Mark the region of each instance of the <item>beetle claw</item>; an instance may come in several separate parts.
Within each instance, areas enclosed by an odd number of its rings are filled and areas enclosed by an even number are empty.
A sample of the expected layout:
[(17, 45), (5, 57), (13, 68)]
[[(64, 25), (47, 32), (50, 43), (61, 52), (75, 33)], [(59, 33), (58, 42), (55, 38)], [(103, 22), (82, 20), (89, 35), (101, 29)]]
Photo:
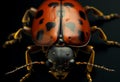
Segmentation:
[(120, 43), (119, 42), (115, 42), (115, 45), (119, 47), (120, 47)]
[(10, 45), (14, 44), (17, 40), (15, 39), (7, 41), (3, 44), (3, 48), (5, 48)]
[(120, 15), (118, 14), (111, 14), (111, 16), (110, 14), (111, 18), (120, 18)]

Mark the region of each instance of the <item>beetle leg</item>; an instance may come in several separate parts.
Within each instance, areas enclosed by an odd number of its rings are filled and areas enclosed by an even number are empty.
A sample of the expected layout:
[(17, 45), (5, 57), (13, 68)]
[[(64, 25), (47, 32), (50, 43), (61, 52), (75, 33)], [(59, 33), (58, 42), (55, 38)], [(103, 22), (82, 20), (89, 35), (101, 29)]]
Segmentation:
[(88, 14), (90, 10), (91, 11), (92, 11), (94, 16), (98, 17), (102, 17), (104, 21), (105, 20), (108, 20), (116, 18), (120, 18), (120, 15), (115, 13), (115, 14), (104, 15), (103, 12), (96, 8), (92, 6), (85, 6), (85, 9)]
[[(90, 54), (90, 55), (89, 59), (87, 63), (88, 63), (86, 69), (86, 76), (89, 82), (92, 82), (92, 79), (90, 73), (92, 72), (94, 61), (95, 56), (95, 52), (93, 48), (93, 46), (87, 45), (83, 51), (85, 53)], [(83, 63), (82, 61), (82, 63), (80, 62), (76, 62), (77, 65), (79, 65)], [(84, 63), (84, 64), (85, 64), (86, 63)], [(92, 65), (89, 65), (90, 64)]]
[(85, 6), (85, 9), (87, 14), (91, 11), (92, 16), (93, 15), (92, 19), (90, 19), (90, 25), (92, 26), (97, 25), (98, 26), (99, 25), (100, 26), (104, 24), (106, 22), (108, 22), (112, 20), (120, 18), (120, 15), (116, 13), (108, 14), (109, 15), (104, 15), (101, 11), (94, 7), (90, 6)]
[(23, 77), (20, 79), (20, 82), (25, 82), (23, 81), (27, 78), (32, 74), (30, 72), (28, 73)]
[(31, 16), (35, 16), (35, 14), (37, 11), (38, 10), (32, 7), (30, 9), (26, 10), (26, 11), (22, 19), (23, 27), (23, 28), (25, 31), (25, 33), (30, 35), (31, 33), (31, 27), (30, 29), (31, 25), (30, 27)]
[[(17, 42), (17, 41), (20, 41), (22, 37), (21, 33), (24, 30), (21, 28), (17, 32), (10, 34), (8, 37), (9, 40), (5, 42), (5, 43), (3, 44), (3, 47), (9, 46), (8, 45), (11, 45)], [(12, 39), (11, 38), (12, 38)], [(11, 40), (10, 40), (11, 39)]]
[(85, 6), (85, 9), (88, 14), (91, 10), (92, 11), (94, 16), (103, 16), (104, 15), (103, 12), (102, 12), (96, 8), (92, 6)]
[[(26, 48), (28, 48), (28, 50), (26, 50), (25, 55), (26, 64), (33, 62), (32, 61), (29, 54), (30, 54), (30, 53), (32, 49), (31, 48), (33, 47), (30, 46)], [(32, 69), (32, 65), (28, 65), (30, 66), (27, 66), (27, 70), (31, 70)]]
[(97, 31), (100, 33), (100, 38), (104, 41), (106, 41), (104, 42), (108, 45), (120, 47), (120, 43), (116, 41), (112, 41), (108, 40), (106, 35), (102, 29), (96, 26), (93, 26), (91, 30), (94, 32)]
[[(94, 64), (95, 52), (93, 48), (93, 46), (87, 46), (86, 49), (88, 53), (89, 51), (91, 55), (90, 56), (88, 63)], [(92, 79), (90, 73), (92, 72), (93, 66), (91, 65), (87, 65), (87, 75), (86, 73), (87, 79), (90, 81), (88, 82), (92, 82)]]
[[(33, 53), (37, 52), (41, 49), (39, 47), (35, 46), (28, 46), (26, 52), (25, 51), (25, 56), (26, 64), (32, 63), (32, 61), (30, 57), (30, 54)], [(27, 66), (28, 73), (20, 79), (20, 82), (22, 82), (31, 75), (32, 65), (33, 64)]]
[(111, 13), (113, 14), (105, 15), (104, 14), (103, 19), (106, 20), (110, 20), (118, 18), (120, 18), (120, 15), (118, 14)]
[(25, 24), (29, 23), (30, 21), (30, 15), (34, 16), (37, 11), (38, 10), (32, 7), (30, 9), (26, 10), (26, 11), (22, 19), (22, 23)]
[(22, 32), (23, 32), (27, 34), (31, 35), (31, 29), (29, 24), (30, 22), (30, 17), (31, 15), (34, 16), (37, 10), (36, 9), (32, 7), (33, 8), (28, 9), (25, 13), (22, 19), (23, 27), (24, 28), (20, 28), (18, 31), (11, 34), (10, 34), (8, 38), (9, 40), (4, 43), (3, 47), (5, 47), (9, 45), (11, 45), (17, 42), (18, 40), (19, 42), (22, 38), (22, 34), (21, 36)]

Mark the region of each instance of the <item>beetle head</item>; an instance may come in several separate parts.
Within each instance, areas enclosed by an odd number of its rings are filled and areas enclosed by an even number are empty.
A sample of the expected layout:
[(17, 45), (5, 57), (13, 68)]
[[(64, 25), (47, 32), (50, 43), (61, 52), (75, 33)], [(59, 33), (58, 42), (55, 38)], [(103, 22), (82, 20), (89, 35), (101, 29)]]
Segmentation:
[(48, 58), (47, 63), (50, 67), (49, 73), (50, 72), (56, 79), (66, 79), (64, 78), (68, 75), (70, 68), (71, 64), (74, 63), (74, 57), (72, 49), (68, 47), (53, 47), (49, 50), (48, 54)]

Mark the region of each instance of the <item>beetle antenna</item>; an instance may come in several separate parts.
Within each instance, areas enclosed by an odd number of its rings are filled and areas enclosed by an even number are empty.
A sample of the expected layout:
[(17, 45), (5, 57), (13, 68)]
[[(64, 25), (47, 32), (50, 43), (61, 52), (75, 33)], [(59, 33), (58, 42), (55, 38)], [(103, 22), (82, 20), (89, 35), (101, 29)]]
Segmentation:
[(13, 70), (6, 73), (4, 74), (7, 75), (13, 73), (17, 71), (30, 65), (37, 64), (45, 64), (45, 62), (41, 61), (42, 62), (35, 61), (30, 63), (29, 63), (16, 68), (16, 69)]
[(86, 65), (90, 65), (97, 68), (105, 70), (110, 72), (115, 71), (114, 69), (110, 69), (106, 67), (100, 65), (88, 63), (89, 62), (76, 62), (77, 65), (83, 64)]

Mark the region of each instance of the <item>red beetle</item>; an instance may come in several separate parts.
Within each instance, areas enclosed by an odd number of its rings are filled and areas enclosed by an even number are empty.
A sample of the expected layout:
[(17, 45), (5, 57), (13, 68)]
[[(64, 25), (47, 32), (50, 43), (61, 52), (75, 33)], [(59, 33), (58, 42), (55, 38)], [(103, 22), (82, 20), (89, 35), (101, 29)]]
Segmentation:
[[(100, 35), (101, 39), (108, 45), (112, 45), (120, 47), (120, 43), (119, 43), (115, 41), (109, 41), (106, 36), (102, 29), (96, 26), (91, 26), (90, 22), (88, 19), (88, 15), (89, 11), (93, 11), (93, 16), (99, 19), (99, 16), (103, 21), (106, 20), (111, 20), (115, 18), (120, 18), (120, 16), (117, 14), (104, 15), (101, 11), (95, 8), (96, 7), (88, 6), (82, 7), (82, 5), (76, 0), (45, 0), (37, 9), (33, 8), (33, 7), (27, 10), (24, 15), (22, 20), (23, 26), (23, 28), (20, 28), (17, 32), (10, 34), (12, 35), (14, 39), (5, 42), (4, 47), (17, 41), (21, 41), (21, 33), (24, 32), (30, 34), (33, 41), (35, 45), (31, 46), (28, 46), (28, 51), (27, 49), (25, 54), (26, 60), (26, 65), (25, 65), (7, 73), (8, 74), (20, 69), (20, 68), (27, 67), (27, 70), (30, 71), (32, 70), (32, 65), (35, 64), (44, 64), (50, 67), (49, 72), (50, 73), (58, 79), (65, 79), (65, 78), (68, 74), (72, 64), (78, 65), (82, 64), (86, 64), (86, 71), (87, 69), (86, 75), (89, 82), (93, 82), (90, 74), (92, 71), (93, 66), (96, 67), (109, 71), (114, 71), (111, 69), (109, 69), (102, 66), (96, 65), (94, 65), (94, 60), (95, 52), (92, 45), (88, 45), (91, 38), (91, 34), (97, 31), (101, 34)], [(41, 51), (45, 54), (48, 54), (44, 56), (48, 59), (45, 61), (32, 61), (29, 55), (31, 52)], [(78, 51), (81, 50), (90, 54), (90, 58), (89, 58), (88, 62), (81, 62), (81, 60), (77, 61), (74, 59), (79, 56)], [(29, 77), (31, 72), (27, 73), (23, 78), (21, 78), (20, 82), (22, 82), (28, 77)], [(34, 17), (31, 21), (31, 14)], [(32, 25), (31, 26), (28, 24), (32, 21)]]

